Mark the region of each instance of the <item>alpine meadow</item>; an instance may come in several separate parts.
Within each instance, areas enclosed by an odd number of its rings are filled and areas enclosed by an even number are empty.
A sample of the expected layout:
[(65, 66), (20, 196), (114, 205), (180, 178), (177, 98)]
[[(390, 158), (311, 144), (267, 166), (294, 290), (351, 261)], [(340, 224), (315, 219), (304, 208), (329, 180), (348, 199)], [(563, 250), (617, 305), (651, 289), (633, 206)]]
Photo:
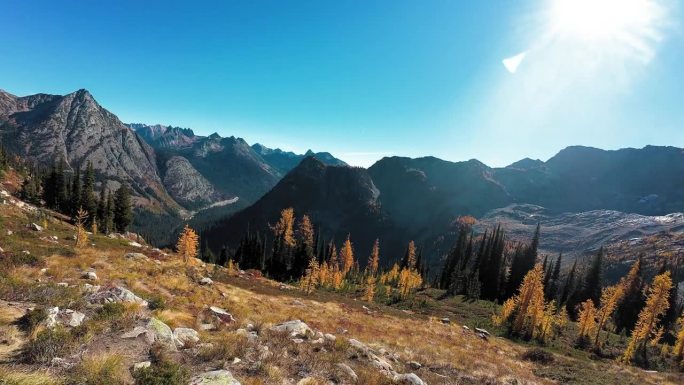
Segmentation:
[(390, 1), (166, 1), (6, 1), (0, 3), (0, 255), (0, 385), (684, 385), (684, 108), (684, 34), (684, 1), (675, 0)]

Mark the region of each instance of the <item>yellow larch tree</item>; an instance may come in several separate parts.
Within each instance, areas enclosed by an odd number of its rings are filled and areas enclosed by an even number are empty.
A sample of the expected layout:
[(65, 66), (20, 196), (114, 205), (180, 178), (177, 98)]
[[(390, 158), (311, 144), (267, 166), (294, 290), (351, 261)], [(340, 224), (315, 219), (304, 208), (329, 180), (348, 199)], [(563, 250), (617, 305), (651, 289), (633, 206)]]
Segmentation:
[(369, 302), (373, 302), (373, 301), (375, 294), (376, 278), (372, 275), (368, 275), (365, 280), (364, 285), (364, 291), (363, 300)]
[(379, 267), (379, 239), (376, 239), (373, 246), (369, 259), (368, 264), (366, 268), (369, 274), (374, 276), (377, 274)]
[(622, 358), (623, 362), (631, 362), (632, 359), (638, 348), (644, 349), (649, 339), (653, 345), (658, 342), (662, 333), (662, 328), (658, 328), (658, 324), (661, 318), (669, 308), (669, 294), (672, 287), (672, 280), (669, 271), (655, 277), (649, 289), (649, 293), (644, 307), (640, 312), (629, 343)]
[(294, 226), (294, 212), (293, 208), (286, 208), (281, 211), (281, 215), (277, 223), (273, 228), (275, 238), (280, 239), (284, 246), (290, 247), (294, 247), (296, 242), (295, 241), (293, 226)]
[(312, 293), (319, 283), (319, 275), (320, 267), (317, 258), (313, 257), (309, 259), (309, 263), (304, 276), (300, 279), (300, 288), (308, 294)]
[(602, 328), (603, 329), (610, 318), (615, 311), (617, 307), (624, 295), (624, 279), (618, 284), (613, 286), (607, 287), (603, 289), (600, 301), (600, 306), (597, 312), (597, 319), (596, 330), (594, 340), (594, 347), (599, 348), (599, 339)]
[(565, 321), (556, 315), (555, 302), (547, 304), (544, 299), (544, 289), (543, 285), (544, 275), (542, 264), (537, 264), (525, 276), (516, 295), (505, 301), (500, 312), (492, 317), (495, 325), (501, 325), (509, 322), (512, 333), (538, 339), (542, 342), (551, 336), (555, 326), (563, 326)]
[(679, 330), (677, 334), (676, 342), (673, 351), (673, 353), (680, 366), (684, 367), (684, 311), (677, 321), (678, 327), (679, 325)]
[(415, 244), (413, 240), (411, 240), (408, 245), (407, 252), (407, 267), (410, 269), (415, 269), (416, 267), (416, 249)]
[(384, 285), (390, 285), (397, 282), (399, 275), (400, 271), (399, 270), (399, 266), (395, 263), (389, 271), (385, 273), (380, 276), (380, 282)]
[(76, 233), (75, 238), (76, 242), (75, 246), (78, 248), (84, 247), (87, 243), (88, 239), (88, 235), (85, 227), (85, 223), (88, 217), (88, 215), (86, 211), (80, 208), (77, 211), (75, 218)]
[(405, 268), (400, 271), (398, 281), (399, 296), (403, 299), (408, 298), (413, 289), (419, 288), (422, 283), (422, 278), (419, 272), (414, 269)]
[(595, 329), (597, 325), (596, 320), (597, 311), (593, 301), (591, 299), (587, 299), (587, 300), (580, 304), (580, 310), (578, 316), (578, 322), (579, 334), (580, 338), (588, 338)]
[(341, 270), (344, 276), (351, 270), (354, 265), (354, 257), (352, 244), (350, 239), (350, 235), (348, 235), (340, 250), (339, 255), (339, 259), (342, 265)]
[(297, 234), (298, 238), (302, 245), (306, 250), (308, 254), (312, 254), (314, 249), (314, 231), (313, 226), (310, 219), (308, 215), (303, 215), (298, 223), (297, 230)]
[(176, 247), (178, 254), (182, 256), (184, 262), (187, 263), (189, 259), (197, 256), (198, 252), (199, 238), (196, 232), (186, 224), (178, 239)]

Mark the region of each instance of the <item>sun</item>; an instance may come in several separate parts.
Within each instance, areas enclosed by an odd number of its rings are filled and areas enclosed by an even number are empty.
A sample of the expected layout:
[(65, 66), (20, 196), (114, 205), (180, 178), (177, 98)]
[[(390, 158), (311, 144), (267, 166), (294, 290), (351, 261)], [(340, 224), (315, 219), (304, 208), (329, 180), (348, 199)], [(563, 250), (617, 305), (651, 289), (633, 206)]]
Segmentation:
[(655, 16), (657, 4), (652, 0), (552, 0), (550, 26), (559, 36), (594, 41), (599, 40), (622, 39), (630, 35), (647, 33)]

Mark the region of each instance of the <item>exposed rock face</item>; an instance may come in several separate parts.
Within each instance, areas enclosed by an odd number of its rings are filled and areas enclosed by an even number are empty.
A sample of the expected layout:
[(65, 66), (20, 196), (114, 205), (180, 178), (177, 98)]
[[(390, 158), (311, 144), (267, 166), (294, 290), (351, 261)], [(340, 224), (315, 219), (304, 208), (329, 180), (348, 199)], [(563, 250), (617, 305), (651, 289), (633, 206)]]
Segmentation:
[(17, 97), (3, 92), (0, 103), (0, 138), (9, 150), (44, 167), (52, 167), (61, 157), (66, 162), (67, 170), (85, 166), (87, 162), (92, 162), (99, 180), (104, 180), (108, 188), (115, 189), (123, 183), (129, 184), (138, 198), (145, 198), (138, 203), (155, 204), (167, 207), (176, 206), (164, 189), (157, 171), (157, 166), (154, 152), (149, 145), (119, 120), (116, 116), (99, 105), (88, 91), (80, 90), (64, 96), (39, 94), (23, 97)]
[(221, 199), (221, 195), (207, 179), (198, 172), (186, 158), (179, 156), (173, 156), (165, 162), (166, 168), (163, 179), (164, 185), (173, 198), (185, 207), (194, 207), (209, 204), (217, 201)]

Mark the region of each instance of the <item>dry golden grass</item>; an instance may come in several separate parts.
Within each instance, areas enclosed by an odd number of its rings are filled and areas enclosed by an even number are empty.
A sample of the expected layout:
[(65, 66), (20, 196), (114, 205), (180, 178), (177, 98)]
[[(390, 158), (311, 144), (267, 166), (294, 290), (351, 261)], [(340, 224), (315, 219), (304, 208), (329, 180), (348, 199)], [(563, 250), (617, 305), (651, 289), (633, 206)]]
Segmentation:
[[(429, 364), (430, 370), (421, 370), (420, 377), (432, 385), (453, 383), (443, 377), (454, 378), (466, 374), (480, 380), (495, 383), (512, 377), (529, 384), (552, 384), (556, 382), (536, 375), (537, 364), (519, 360), (520, 355), (528, 348), (506, 340), (495, 338), (484, 341), (464, 331), (460, 324), (445, 325), (434, 318), (406, 314), (382, 308), (370, 315), (357, 303), (341, 296), (313, 294), (307, 297), (296, 291), (278, 290), (278, 284), (264, 279), (241, 278), (193, 260), (187, 265), (173, 256), (162, 262), (132, 260), (124, 258), (125, 253), (142, 251), (95, 235), (92, 240), (97, 244), (106, 244), (108, 249), (85, 248), (70, 256), (46, 252), (48, 272), (42, 275), (39, 268), (23, 267), (12, 273), (29, 283), (39, 279), (55, 282), (86, 283), (81, 278), (82, 271), (94, 268), (100, 280), (95, 284), (121, 284), (142, 296), (155, 295), (165, 298), (166, 308), (154, 311), (154, 315), (172, 327), (196, 327), (208, 306), (218, 306), (231, 313), (239, 321), (218, 332), (202, 332), (202, 342), (213, 342), (215, 348), (201, 352), (203, 360), (225, 360), (257, 354), (255, 347), (234, 330), (248, 323), (260, 325), (260, 340), (271, 347), (271, 355), (263, 359), (258, 367), (236, 369), (242, 383), (247, 385), (276, 384), (297, 376), (300, 367), (318, 374), (334, 372), (334, 363), (347, 360), (345, 337), (357, 339), (376, 349), (384, 348), (400, 355), (400, 362), (392, 363), (398, 371), (409, 371), (402, 364), (410, 359)], [(309, 344), (295, 344), (286, 336), (278, 336), (267, 331), (270, 325), (293, 319), (301, 319), (315, 329), (338, 336), (336, 345), (325, 347), (325, 353)], [(580, 362), (573, 358), (562, 357), (595, 371), (631, 377), (644, 384), (674, 384), (682, 378), (676, 375), (646, 373), (638, 369), (604, 362)], [(387, 378), (359, 360), (349, 363), (359, 376), (359, 383), (373, 385), (389, 384)], [(211, 276), (215, 283), (209, 286), (197, 285), (198, 277)], [(59, 230), (59, 223), (50, 227)], [(125, 312), (135, 314), (135, 308)]]
[(18, 371), (15, 369), (11, 369), (6, 367), (0, 366), (0, 384), (5, 385), (61, 385), (62, 381), (42, 371)]

